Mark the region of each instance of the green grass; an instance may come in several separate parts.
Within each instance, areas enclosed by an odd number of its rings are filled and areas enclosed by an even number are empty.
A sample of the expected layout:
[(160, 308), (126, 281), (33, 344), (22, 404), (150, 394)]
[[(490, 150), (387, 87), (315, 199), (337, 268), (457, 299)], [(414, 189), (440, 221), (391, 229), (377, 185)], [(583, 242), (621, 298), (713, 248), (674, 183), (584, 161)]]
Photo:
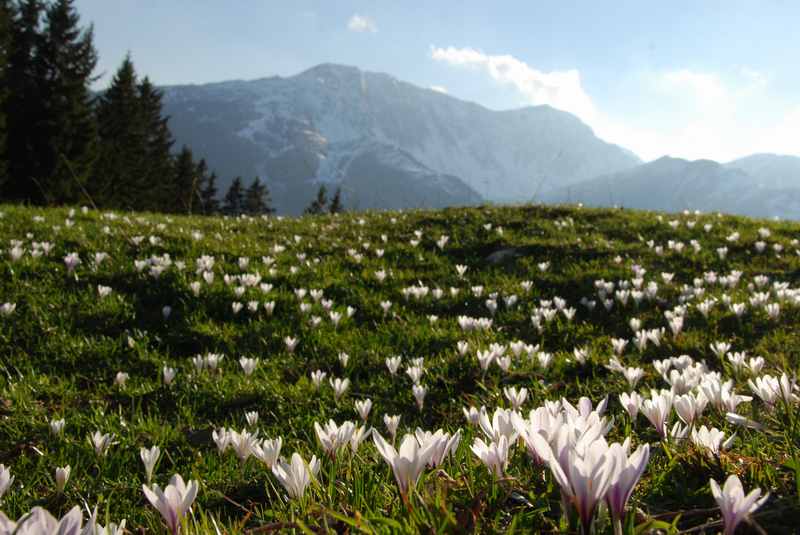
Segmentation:
[[(629, 319), (637, 316), (645, 328), (667, 327), (663, 312), (677, 306), (681, 287), (707, 271), (744, 273), (734, 290), (708, 284), (705, 298), (729, 294), (734, 302), (748, 302), (748, 286), (759, 273), (798, 288), (800, 224), (713, 215), (669, 215), (630, 211), (531, 206), (356, 214), (295, 219), (177, 217), (147, 214), (119, 214), (111, 220), (102, 213), (3, 206), (0, 222), (0, 302), (16, 303), (16, 312), (0, 319), (0, 462), (10, 467), (17, 481), (1, 500), (0, 509), (13, 519), (39, 504), (60, 515), (76, 504), (99, 504), (110, 520), (128, 519), (128, 529), (162, 530), (160, 519), (140, 491), (145, 476), (138, 449), (158, 444), (163, 452), (153, 479), (163, 486), (174, 472), (202, 483), (188, 528), (193, 532), (263, 533), (272, 530), (344, 530), (380, 532), (549, 532), (563, 530), (559, 491), (549, 472), (531, 462), (520, 445), (513, 449), (507, 478), (496, 482), (468, 447), (481, 432), (464, 421), (462, 406), (508, 407), (501, 387), (522, 385), (532, 391), (525, 412), (549, 400), (610, 397), (608, 413), (616, 419), (608, 440), (651, 444), (651, 460), (630, 504), (639, 510), (629, 528), (661, 520), (682, 529), (719, 530), (719, 515), (707, 481), (739, 473), (746, 491), (757, 486), (773, 495), (753, 518), (768, 532), (791, 532), (800, 523), (800, 434), (795, 407), (769, 410), (756, 398), (739, 411), (765, 425), (765, 431), (735, 428), (710, 406), (700, 422), (738, 435), (731, 449), (712, 461), (690, 444), (662, 443), (643, 415), (632, 423), (616, 397), (630, 389), (622, 376), (606, 370), (613, 337), (632, 338)], [(647, 374), (636, 389), (669, 388), (649, 362), (684, 353), (731, 377), (731, 366), (712, 355), (708, 344), (720, 340), (767, 360), (764, 373), (797, 375), (800, 350), (800, 309), (787, 298), (776, 321), (751, 305), (740, 319), (718, 304), (707, 319), (689, 305), (684, 332), (640, 353), (630, 344), (622, 359), (627, 366), (641, 365)], [(352, 402), (367, 397), (374, 403), (368, 422), (386, 437), (382, 414), (402, 414), (399, 436), (416, 428), (464, 431), (458, 451), (438, 471), (426, 470), (408, 509), (401, 501), (391, 472), (368, 439), (357, 452), (326, 459), (314, 435), (313, 422), (358, 420)], [(319, 481), (302, 503), (290, 502), (274, 476), (253, 457), (242, 467), (231, 451), (219, 456), (210, 434), (217, 427), (246, 428), (245, 411), (259, 411), (259, 437), (284, 437), (283, 453), (323, 458)], [(582, 297), (596, 299), (594, 280), (631, 280), (634, 263), (646, 268), (645, 282), (659, 282), (658, 300), (590, 311), (579, 304)], [(506, 375), (495, 364), (483, 375), (474, 351), (521, 339), (555, 355), (545, 371), (522, 357)], [(295, 288), (322, 289), (337, 312), (353, 306), (356, 314), (334, 326), (318, 302), (307, 315), (299, 310)], [(578, 311), (572, 323), (560, 315), (539, 333), (529, 319), (539, 300), (559, 296)], [(423, 411), (417, 411), (405, 363), (423, 356), (428, 393)], [(484, 302), (491, 291), (500, 294), (492, 330), (462, 332), (456, 316), (490, 317)], [(222, 276), (257, 272), (274, 287), (267, 295), (255, 286), (238, 299)], [(327, 379), (317, 393), (308, 375), (317, 368), (352, 382), (347, 395), (336, 404)], [(202, 255), (215, 256), (215, 279), (195, 296), (189, 284), (200, 279), (194, 262)], [(219, 373), (193, 371), (191, 357), (209, 352), (225, 354)], [(136, 270), (134, 261), (167, 254), (172, 262), (158, 278)], [(117, 435), (107, 457), (97, 458), (86, 437), (96, 430)], [(404, 299), (401, 289), (421, 283), (444, 291), (442, 298)], [(64, 495), (55, 493), (54, 470), (69, 463), (73, 472)], [(506, 247), (515, 247), (520, 256), (497, 266), (486, 261), (486, 255)], [(249, 300), (275, 301), (274, 314), (246, 312)], [(568, 361), (575, 346), (591, 348), (590, 361), (583, 367)], [(261, 359), (255, 374), (246, 378), (237, 361), (242, 355)], [(397, 377), (390, 377), (383, 359), (402, 354), (405, 362)], [(767, 250), (759, 255), (754, 248), (761, 227), (771, 230)], [(163, 386), (160, 369), (166, 364), (179, 370), (173, 385)], [(50, 254), (31, 258), (32, 241), (53, 243)], [(83, 262), (68, 276), (62, 258), (75, 251)], [(65, 418), (64, 436), (52, 437), (47, 421)], [(13, 240), (21, 240), (26, 255), (14, 262), (9, 256)], [(286, 336), (300, 337), (296, 351), (289, 355), (282, 340)], [(458, 340), (469, 340), (470, 352), (463, 358), (455, 351)], [(750, 395), (744, 375), (736, 377), (736, 392)], [(131, 376), (123, 388), (113, 385), (118, 370)], [(503, 307), (502, 296), (519, 295), (515, 308)], [(91, 258), (104, 251), (110, 258), (93, 269)], [(99, 299), (97, 285), (111, 286), (112, 295)], [(686, 244), (681, 253), (667, 248), (670, 239)], [(660, 272), (675, 273), (673, 285), (663, 284)], [(442, 234), (451, 237), (442, 251), (434, 243)], [(419, 246), (410, 245), (415, 229), (423, 232)], [(343, 351), (351, 356), (346, 369), (336, 357)], [(473, 297), (471, 286), (485, 286), (482, 298)], [(457, 263), (469, 266), (462, 280), (455, 271)], [(234, 300), (246, 305), (236, 316), (230, 308)], [(249, 257), (249, 268), (239, 269), (238, 257)], [(730, 251), (723, 261), (715, 251), (724, 245)], [(373, 274), (382, 269), (389, 273), (381, 284)], [(519, 286), (524, 279), (534, 282), (530, 293)], [(323, 317), (318, 327), (310, 326), (310, 315)], [(388, 315), (380, 307), (385, 299), (393, 303)], [(261, 259), (274, 257), (273, 274)], [(733, 231), (741, 234), (736, 243), (725, 240)], [(689, 243), (696, 239), (703, 249), (695, 253)], [(161, 314), (164, 305), (173, 308), (168, 319)], [(648, 242), (665, 249), (660, 256)], [(546, 273), (536, 265), (549, 260)], [(364, 255), (358, 262), (348, 250)], [(597, 526), (610, 533), (608, 521)]]

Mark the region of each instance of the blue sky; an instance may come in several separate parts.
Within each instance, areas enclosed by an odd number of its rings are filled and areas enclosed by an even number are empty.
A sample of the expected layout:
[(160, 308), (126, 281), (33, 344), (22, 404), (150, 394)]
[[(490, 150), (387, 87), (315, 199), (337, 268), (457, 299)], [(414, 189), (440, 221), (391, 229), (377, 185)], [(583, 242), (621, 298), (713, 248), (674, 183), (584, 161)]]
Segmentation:
[(160, 85), (293, 75), (321, 62), (334, 62), (387, 73), (422, 87), (436, 87), (452, 95), (497, 110), (545, 103), (580, 116), (600, 137), (627, 147), (647, 161), (665, 155), (692, 159), (707, 158), (726, 161), (760, 151), (800, 155), (800, 71), (797, 60), (800, 49), (800, 1), (672, 1), (494, 2), (478, 1), (394, 2), (231, 0), (76, 0), (83, 23), (93, 22), (100, 56), (99, 72), (106, 74), (97, 85), (103, 86), (129, 50), (139, 71)]

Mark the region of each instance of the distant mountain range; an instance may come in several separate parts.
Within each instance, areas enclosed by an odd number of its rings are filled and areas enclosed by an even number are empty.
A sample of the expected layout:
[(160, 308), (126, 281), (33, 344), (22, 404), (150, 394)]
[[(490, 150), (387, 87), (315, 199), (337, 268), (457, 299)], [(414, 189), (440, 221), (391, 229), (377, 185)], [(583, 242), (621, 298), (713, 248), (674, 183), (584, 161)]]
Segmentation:
[(342, 187), (345, 205), (354, 208), (385, 208), (524, 201), (551, 187), (576, 182), (637, 165), (641, 161), (630, 152), (601, 140), (574, 115), (543, 106), (500, 112), (406, 83), (385, 74), (367, 72), (351, 67), (323, 64), (291, 77), (163, 88), (165, 113), (171, 117), (170, 126), (179, 144), (186, 144), (208, 160), (210, 167), (229, 180), (236, 175), (266, 178), (279, 211), (296, 213), (309, 203), (320, 183)]
[(724, 164), (709, 160), (688, 160), (666, 157), (629, 169), (547, 192), (543, 197), (544, 202), (579, 202), (595, 206), (620, 206), (673, 212), (683, 210), (720, 211), (760, 217), (800, 218), (800, 158), (768, 154), (757, 154)]
[(220, 186), (222, 194), (234, 176), (241, 175), (246, 181), (257, 175), (266, 180), (279, 213), (298, 214), (312, 200), (320, 184), (342, 189), (346, 209), (431, 207), (540, 200), (671, 210), (690, 208), (727, 211), (752, 215), (800, 218), (800, 157), (756, 155), (723, 165), (707, 160), (692, 162), (667, 157), (644, 164), (632, 152), (601, 140), (575, 116), (544, 105), (500, 112), (398, 80), (387, 74), (367, 72), (348, 66), (322, 64), (292, 77), (164, 87), (164, 108), (179, 146), (186, 143), (224, 179)]

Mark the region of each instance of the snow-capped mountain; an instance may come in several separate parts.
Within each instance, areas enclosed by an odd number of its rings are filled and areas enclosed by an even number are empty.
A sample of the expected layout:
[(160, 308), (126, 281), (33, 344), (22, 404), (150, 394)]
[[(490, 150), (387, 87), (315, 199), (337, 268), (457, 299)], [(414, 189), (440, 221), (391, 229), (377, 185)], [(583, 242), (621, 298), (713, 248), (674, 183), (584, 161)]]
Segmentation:
[(266, 178), (278, 210), (295, 214), (309, 203), (320, 183), (342, 188), (346, 206), (356, 208), (383, 208), (471, 204), (483, 201), (524, 202), (549, 189), (632, 167), (641, 162), (630, 152), (596, 138), (591, 129), (573, 115), (544, 106), (497, 112), (435, 91), (414, 86), (386, 74), (366, 72), (353, 67), (323, 64), (291, 77), (274, 77), (251, 81), (233, 81), (193, 86), (164, 87), (164, 112), (170, 116), (170, 126), (179, 145), (187, 144), (228, 182), (234, 176)]
[(580, 202), (594, 206), (614, 206), (675, 212), (683, 210), (719, 211), (758, 217), (800, 218), (800, 157), (758, 154), (723, 164), (709, 160), (690, 161), (683, 159), (666, 157), (623, 171), (607, 175), (549, 192), (543, 199), (548, 202)]

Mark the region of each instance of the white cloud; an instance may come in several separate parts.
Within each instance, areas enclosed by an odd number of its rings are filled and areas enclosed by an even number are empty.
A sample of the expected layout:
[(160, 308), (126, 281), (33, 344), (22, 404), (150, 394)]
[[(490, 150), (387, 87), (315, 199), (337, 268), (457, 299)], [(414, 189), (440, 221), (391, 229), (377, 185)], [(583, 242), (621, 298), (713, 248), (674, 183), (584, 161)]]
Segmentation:
[(443, 48), (431, 47), (431, 58), (452, 65), (478, 68), (484, 71), (495, 81), (512, 86), (532, 104), (537, 105), (545, 104), (572, 113), (589, 123), (595, 119), (596, 112), (591, 100), (582, 87), (579, 72), (574, 69), (562, 71), (543, 72), (532, 67), (510, 55), (489, 55), (472, 48), (459, 48), (451, 47)]
[(362, 33), (365, 32), (372, 33), (376, 33), (378, 30), (377, 26), (371, 18), (355, 13), (349, 20), (347, 26), (350, 31)]
[(438, 85), (433, 85), (428, 88), (436, 92), (438, 92), (444, 94), (448, 94), (448, 91), (446, 87)]
[(800, 155), (797, 141), (800, 137), (800, 103), (787, 104), (775, 100), (769, 91), (769, 75), (745, 66), (728, 75), (687, 69), (652, 72), (639, 76), (633, 89), (640, 104), (644, 103), (645, 113), (605, 113), (598, 108), (583, 87), (579, 71), (575, 69), (543, 72), (510, 55), (490, 55), (473, 48), (440, 48), (431, 46), (430, 58), (453, 66), (473, 68), (484, 73), (496, 82), (512, 86), (528, 102), (534, 105), (547, 104), (576, 115), (591, 127), (600, 138), (629, 149), (647, 161), (666, 155), (691, 159), (712, 159), (724, 162), (757, 152), (771, 152)]

